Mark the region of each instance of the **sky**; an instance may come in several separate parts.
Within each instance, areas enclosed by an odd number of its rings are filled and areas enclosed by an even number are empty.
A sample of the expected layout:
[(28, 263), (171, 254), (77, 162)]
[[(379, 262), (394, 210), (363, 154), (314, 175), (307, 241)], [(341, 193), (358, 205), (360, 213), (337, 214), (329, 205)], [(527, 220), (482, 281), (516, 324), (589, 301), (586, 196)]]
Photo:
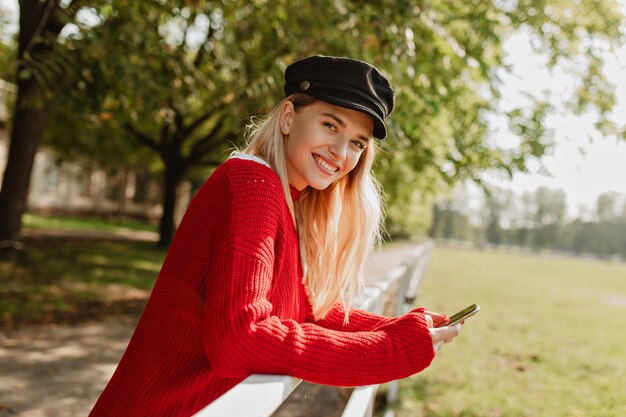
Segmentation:
[[(538, 164), (531, 164), (531, 173), (516, 173), (512, 180), (501, 175), (486, 174), (482, 177), (487, 181), (500, 187), (509, 188), (520, 194), (526, 191), (534, 191), (540, 186), (563, 189), (567, 196), (569, 215), (575, 217), (581, 204), (592, 209), (599, 194), (610, 190), (626, 194), (626, 141), (613, 137), (603, 137), (592, 127), (596, 119), (595, 114), (585, 114), (581, 117), (556, 115), (549, 118), (546, 123), (553, 133), (555, 145), (548, 154), (542, 158), (543, 168)], [(555, 99), (571, 91), (575, 83), (571, 77), (560, 71), (550, 74), (545, 65), (545, 59), (531, 51), (529, 38), (519, 33), (506, 41), (505, 48), (508, 53), (508, 61), (514, 68), (512, 75), (504, 75), (502, 94), (511, 106), (525, 100), (519, 92), (529, 92), (537, 97), (547, 90)], [(626, 124), (626, 75), (626, 44), (616, 51), (605, 55), (606, 64), (603, 72), (616, 87), (617, 104), (610, 116), (622, 129)], [(494, 127), (491, 139), (503, 147), (514, 146), (518, 142), (507, 130), (502, 120), (492, 120)], [(621, 4), (626, 11), (626, 0)]]
[[(499, 175), (486, 173), (483, 179), (497, 186), (511, 189), (520, 194), (526, 191), (533, 191), (540, 186), (563, 189), (567, 196), (569, 215), (575, 217), (580, 206), (593, 207), (599, 194), (610, 190), (626, 194), (626, 141), (602, 137), (593, 129), (594, 115), (588, 114), (581, 117), (552, 116), (547, 123), (554, 133), (555, 145), (549, 154), (542, 158), (543, 167), (533, 163), (529, 174), (516, 173), (512, 180)], [(514, 69), (512, 75), (503, 75), (503, 97), (513, 105), (524, 99), (519, 92), (529, 92), (540, 96), (543, 90), (549, 90), (555, 97), (570, 92), (574, 83), (565, 73), (550, 74), (545, 68), (545, 59), (530, 49), (530, 42), (522, 33), (510, 37), (505, 44), (507, 59)], [(621, 126), (626, 125), (626, 84), (622, 80), (626, 80), (626, 44), (614, 53), (606, 55), (605, 73), (615, 85), (618, 103), (611, 117)], [(507, 130), (503, 121), (494, 119), (491, 139), (498, 146), (515, 146), (516, 140)], [(17, 0), (0, 0), (0, 7), (17, 13)], [(626, 11), (626, 0), (620, 0), (622, 10)], [(5, 27), (2, 31), (7, 32), (12, 27)]]

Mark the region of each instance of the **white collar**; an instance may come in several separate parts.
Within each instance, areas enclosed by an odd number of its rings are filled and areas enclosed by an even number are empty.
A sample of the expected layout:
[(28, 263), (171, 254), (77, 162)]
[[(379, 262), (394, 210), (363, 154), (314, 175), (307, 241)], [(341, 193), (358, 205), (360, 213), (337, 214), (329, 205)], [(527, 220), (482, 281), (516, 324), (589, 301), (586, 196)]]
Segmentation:
[(259, 157), (255, 155), (247, 154), (240, 152), (233, 152), (233, 154), (229, 157), (231, 158), (254, 161), (261, 164), (266, 166), (271, 169), (271, 166), (266, 161)]

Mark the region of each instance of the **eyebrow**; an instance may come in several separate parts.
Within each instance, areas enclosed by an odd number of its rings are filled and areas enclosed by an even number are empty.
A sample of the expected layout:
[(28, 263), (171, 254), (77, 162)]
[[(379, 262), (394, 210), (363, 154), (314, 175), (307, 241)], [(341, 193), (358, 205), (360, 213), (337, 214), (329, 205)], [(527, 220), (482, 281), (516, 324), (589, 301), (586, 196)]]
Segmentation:
[[(337, 122), (342, 128), (346, 128), (346, 124), (340, 117), (333, 113), (322, 113), (323, 116), (326, 116), (331, 118)], [(363, 135), (357, 135), (357, 138), (369, 143), (369, 138)]]

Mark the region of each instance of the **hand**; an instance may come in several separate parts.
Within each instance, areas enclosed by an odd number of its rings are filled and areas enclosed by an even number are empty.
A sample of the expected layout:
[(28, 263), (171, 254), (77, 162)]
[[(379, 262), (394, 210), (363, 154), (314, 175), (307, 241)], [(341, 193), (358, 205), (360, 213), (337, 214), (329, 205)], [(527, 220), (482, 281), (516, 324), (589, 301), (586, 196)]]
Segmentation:
[(448, 322), (449, 320), (448, 316), (447, 315), (429, 311), (430, 310), (425, 310), (424, 313), (429, 324), (429, 327), (436, 327), (443, 324)]
[(449, 321), (448, 316), (428, 311), (424, 312), (433, 342), (433, 348), (436, 354), (440, 350), (443, 344), (451, 342), (456, 336), (458, 336), (461, 330), (461, 324), (457, 324), (453, 326), (434, 327), (436, 326)]

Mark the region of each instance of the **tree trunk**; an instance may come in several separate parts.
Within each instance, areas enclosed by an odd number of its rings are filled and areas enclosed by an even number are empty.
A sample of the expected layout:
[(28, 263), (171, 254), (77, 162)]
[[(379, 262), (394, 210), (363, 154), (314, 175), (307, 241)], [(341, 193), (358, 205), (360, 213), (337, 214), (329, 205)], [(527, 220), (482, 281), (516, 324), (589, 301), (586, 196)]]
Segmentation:
[(37, 93), (37, 86), (33, 79), (18, 82), (18, 91), (6, 168), (4, 174), (2, 186), (0, 193), (0, 240), (17, 241), (21, 227), (21, 218), (26, 209), (29, 188), (32, 169), (36, 152), (45, 128), (47, 117), (47, 110), (42, 106), (35, 107), (24, 103)]
[[(32, 75), (22, 74), (24, 66), (18, 65), (17, 72), (18, 88), (6, 168), (0, 192), (0, 242), (9, 241), (3, 246), (18, 247), (16, 242), (19, 237), (22, 216), (26, 209), (32, 169), (35, 156), (46, 126), (47, 113), (42, 92), (42, 87)], [(18, 60), (22, 60), (26, 57), (35, 55), (41, 57), (51, 50), (50, 45), (36, 42), (42, 33), (51, 33), (47, 24), (57, 4), (56, 2), (41, 2), (37, 0), (20, 0), (20, 32), (18, 38)]]
[(175, 223), (174, 219), (177, 197), (177, 188), (183, 175), (184, 170), (180, 168), (180, 165), (171, 161), (166, 161), (165, 165), (164, 180), (164, 185), (163, 190), (164, 194), (163, 201), (163, 211), (160, 228), (160, 239), (157, 245), (162, 248), (168, 248), (173, 238), (175, 230)]

